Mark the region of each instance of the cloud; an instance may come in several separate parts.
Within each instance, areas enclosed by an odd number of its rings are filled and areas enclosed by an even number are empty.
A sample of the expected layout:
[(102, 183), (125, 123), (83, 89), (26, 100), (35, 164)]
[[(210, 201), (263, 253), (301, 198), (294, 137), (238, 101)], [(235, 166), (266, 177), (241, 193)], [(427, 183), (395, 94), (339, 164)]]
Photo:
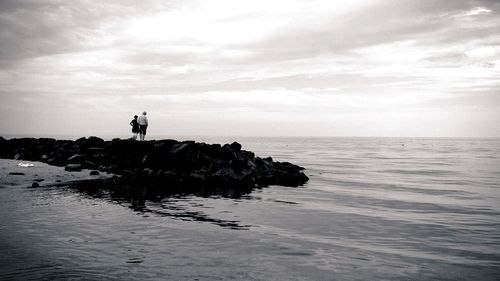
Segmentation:
[(161, 1), (143, 1), (139, 2), (127, 0), (114, 3), (98, 1), (70, 1), (57, 0), (39, 1), (21, 0), (19, 1), (0, 1), (0, 62), (5, 63), (21, 59), (32, 58), (57, 54), (76, 52), (83, 52), (99, 48), (107, 47), (117, 39), (115, 34), (120, 32), (122, 23), (138, 15), (151, 12), (156, 9), (170, 7), (170, 3)]
[[(435, 101), (436, 106), (456, 117), (456, 110), (477, 107), (489, 110), (500, 106), (497, 90), (500, 85), (500, 38), (498, 34), (500, 5), (497, 1), (461, 0), (454, 1), (376, 0), (342, 2), (322, 0), (304, 1), (143, 1), (139, 2), (130, 0), (113, 2), (52, 0), (48, 1), (0, 1), (0, 97), (2, 101), (2, 112), (25, 115), (24, 123), (50, 119), (56, 113), (70, 115), (75, 119), (86, 114), (101, 114), (110, 120), (130, 111), (150, 108), (165, 120), (173, 117), (160, 111), (175, 112), (177, 118), (202, 121), (215, 114), (221, 123), (228, 122), (236, 115), (241, 122), (266, 119), (282, 122), (301, 119), (323, 123), (332, 119), (348, 121), (372, 118), (381, 111), (387, 112), (387, 118), (403, 109), (409, 114), (421, 115)], [(31, 119), (24, 110), (36, 113)], [(2, 121), (6, 129), (13, 127)], [(85, 124), (74, 123), (88, 129)]]

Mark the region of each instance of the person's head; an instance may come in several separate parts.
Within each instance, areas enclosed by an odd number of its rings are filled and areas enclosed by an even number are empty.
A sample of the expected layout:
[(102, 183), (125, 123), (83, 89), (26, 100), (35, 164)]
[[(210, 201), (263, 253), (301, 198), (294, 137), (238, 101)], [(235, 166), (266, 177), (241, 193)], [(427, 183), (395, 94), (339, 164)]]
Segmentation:
[(139, 117), (136, 115), (134, 115), (134, 119), (137, 119)]
[(141, 114), (146, 115), (147, 113), (145, 111)]

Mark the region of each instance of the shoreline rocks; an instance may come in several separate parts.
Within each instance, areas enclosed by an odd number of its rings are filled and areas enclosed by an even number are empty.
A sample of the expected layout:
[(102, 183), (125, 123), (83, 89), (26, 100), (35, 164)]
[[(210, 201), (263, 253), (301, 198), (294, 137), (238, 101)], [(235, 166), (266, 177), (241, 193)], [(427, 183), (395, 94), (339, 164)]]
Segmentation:
[(223, 145), (215, 144), (197, 143), (193, 141), (178, 141), (169, 139), (140, 142), (127, 139), (114, 139), (108, 142), (96, 137), (80, 138), (74, 141), (70, 140), (59, 140), (48, 138), (33, 138), (5, 139), (0, 136), (0, 158), (46, 162), (51, 165), (65, 167), (65, 171), (79, 171), (87, 169), (113, 173), (131, 182), (150, 183), (174, 189), (219, 188), (249, 188), (273, 185), (294, 186), (299, 186), (308, 181), (308, 177), (302, 172), (303, 168), (288, 162), (276, 162), (270, 157), (264, 158), (256, 157), (253, 152), (242, 150), (241, 144), (235, 142)]

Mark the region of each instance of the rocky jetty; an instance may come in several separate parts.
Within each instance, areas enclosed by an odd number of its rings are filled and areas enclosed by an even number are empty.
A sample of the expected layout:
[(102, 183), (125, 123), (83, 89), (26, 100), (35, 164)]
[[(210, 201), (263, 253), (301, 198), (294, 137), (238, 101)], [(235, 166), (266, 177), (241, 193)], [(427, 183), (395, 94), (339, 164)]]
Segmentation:
[(87, 169), (103, 171), (115, 174), (130, 182), (152, 183), (167, 188), (189, 189), (198, 188), (249, 188), (273, 185), (298, 186), (308, 181), (308, 177), (301, 171), (305, 168), (286, 162), (276, 162), (270, 157), (264, 158), (256, 157), (253, 152), (243, 150), (240, 144), (236, 142), (222, 145), (216, 144), (197, 143), (193, 141), (160, 140), (140, 142), (127, 139), (115, 139), (107, 141), (97, 137), (80, 138), (74, 141), (70, 140), (58, 140), (50, 138), (31, 138), (7, 139), (0, 137), (0, 158), (34, 161), (40, 161), (56, 166), (64, 166), (67, 171), (78, 171), (82, 169)]

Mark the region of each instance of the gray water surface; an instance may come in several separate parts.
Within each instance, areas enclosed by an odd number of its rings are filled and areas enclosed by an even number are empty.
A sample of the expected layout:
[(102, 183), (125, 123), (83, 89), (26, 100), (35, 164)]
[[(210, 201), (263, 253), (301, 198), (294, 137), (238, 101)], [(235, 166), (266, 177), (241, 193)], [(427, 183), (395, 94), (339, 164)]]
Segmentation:
[[(260, 156), (270, 156), (279, 161), (288, 161), (305, 167), (311, 181), (302, 188), (273, 186), (248, 193), (162, 195), (146, 196), (99, 188), (47, 187), (32, 189), (22, 185), (5, 184), (0, 189), (0, 280), (345, 280), (500, 280), (500, 139), (300, 138), (245, 138), (240, 140), (244, 149), (253, 151)], [(1, 176), (6, 178), (9, 167), (18, 163), (11, 160), (0, 160)], [(225, 138), (195, 138), (207, 142), (233, 141)]]

